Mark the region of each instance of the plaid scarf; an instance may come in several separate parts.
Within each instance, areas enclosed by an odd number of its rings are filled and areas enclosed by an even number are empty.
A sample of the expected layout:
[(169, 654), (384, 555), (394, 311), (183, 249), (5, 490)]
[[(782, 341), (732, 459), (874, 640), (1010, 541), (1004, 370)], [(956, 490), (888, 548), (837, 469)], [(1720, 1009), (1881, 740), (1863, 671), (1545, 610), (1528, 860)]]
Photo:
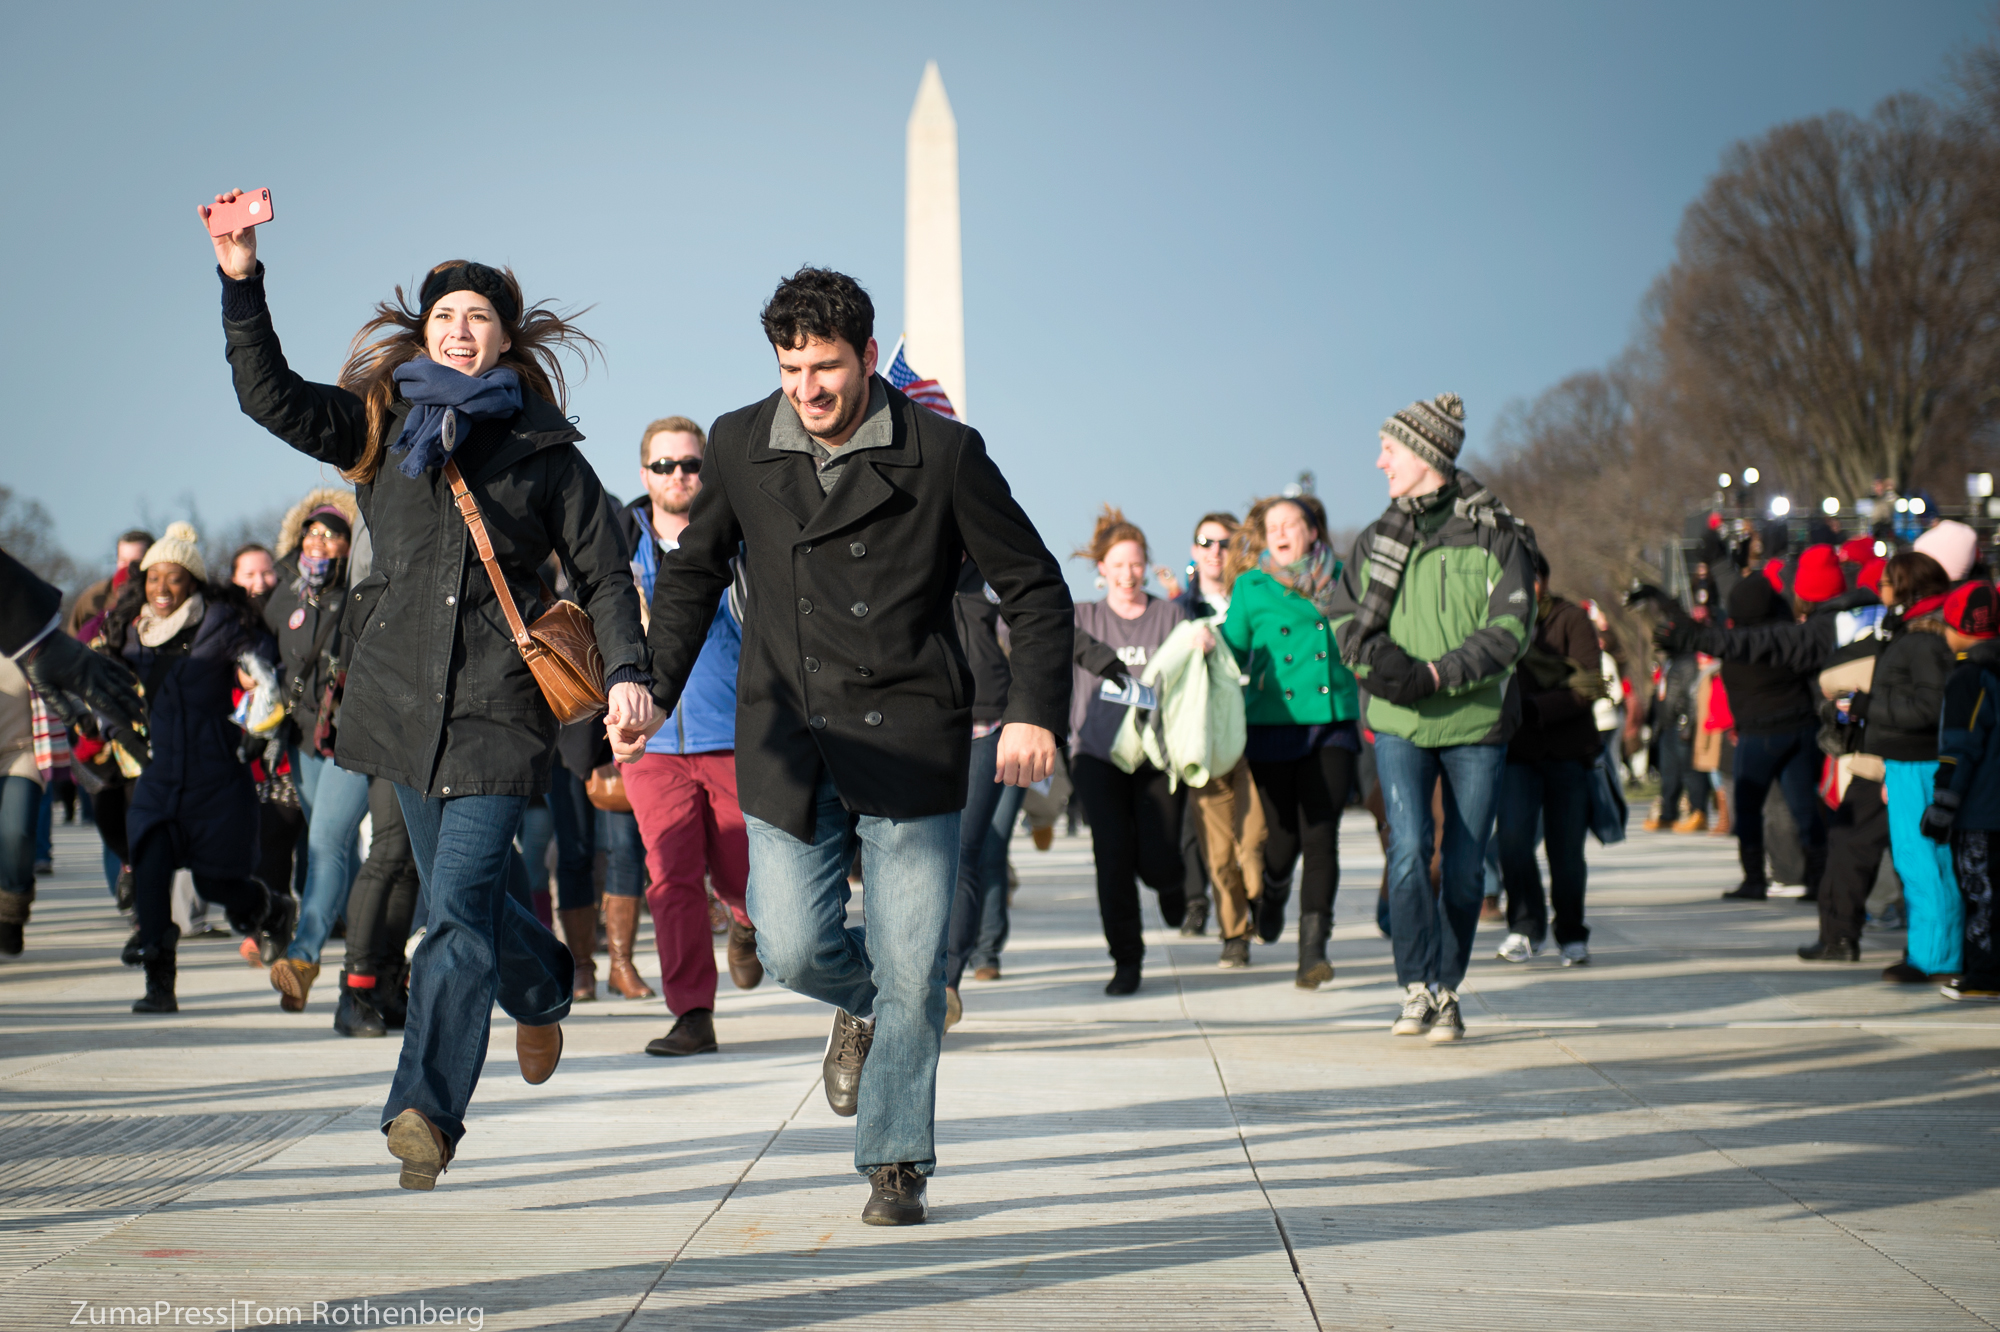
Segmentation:
[(1302, 557), (1280, 567), (1275, 565), (1267, 549), (1260, 558), (1264, 570), (1277, 581), (1310, 600), (1322, 614), (1331, 617), (1333, 600), (1341, 568), (1339, 562), (1323, 542), (1316, 541)]
[(32, 742), (36, 767), (47, 781), (56, 770), (67, 770), (71, 760), (71, 752), (65, 725), (44, 702), (39, 694), (30, 691)]
[[(1395, 498), (1374, 525), (1365, 554), (1368, 583), (1349, 631), (1339, 636), (1343, 662), (1351, 668), (1362, 661), (1369, 640), (1386, 629), (1400, 590), (1401, 577), (1420, 539), (1416, 519), (1419, 514), (1436, 507), (1435, 491), (1427, 496)], [(1451, 503), (1456, 516), (1479, 525), (1498, 528), (1503, 518), (1511, 526), (1517, 525), (1510, 511), (1491, 491), (1462, 469), (1454, 475), (1460, 495)]]

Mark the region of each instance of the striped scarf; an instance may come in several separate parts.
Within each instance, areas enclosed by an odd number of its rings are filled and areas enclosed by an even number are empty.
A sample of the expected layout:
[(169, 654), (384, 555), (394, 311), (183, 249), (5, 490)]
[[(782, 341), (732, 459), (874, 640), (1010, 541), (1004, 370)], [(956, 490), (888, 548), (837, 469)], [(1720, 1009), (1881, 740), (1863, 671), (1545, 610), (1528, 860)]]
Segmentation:
[(66, 771), (71, 761), (71, 752), (66, 727), (45, 703), (39, 694), (30, 692), (32, 741), (35, 763), (46, 783), (58, 770)]
[[(1400, 588), (1401, 578), (1420, 539), (1415, 516), (1427, 510), (1429, 496), (1395, 498), (1373, 527), (1365, 554), (1368, 582), (1354, 619), (1338, 637), (1343, 662), (1351, 668), (1363, 661), (1368, 641), (1387, 628)], [(1454, 515), (1477, 525), (1497, 528), (1504, 519), (1509, 526), (1519, 526), (1509, 510), (1489, 489), (1461, 469), (1454, 475), (1460, 494), (1453, 502)]]

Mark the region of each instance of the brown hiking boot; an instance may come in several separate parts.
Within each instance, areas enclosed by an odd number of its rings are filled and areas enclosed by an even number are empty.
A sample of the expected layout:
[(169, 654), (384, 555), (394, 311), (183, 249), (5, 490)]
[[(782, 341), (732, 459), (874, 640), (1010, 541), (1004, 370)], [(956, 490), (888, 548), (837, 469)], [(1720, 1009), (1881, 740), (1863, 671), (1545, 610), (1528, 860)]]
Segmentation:
[(320, 964), (281, 957), (272, 963), (269, 974), (273, 988), (279, 992), (281, 1010), (293, 1013), (304, 1012), (310, 988), (320, 972)]
[(603, 900), (609, 962), (608, 985), (626, 1000), (652, 998), (656, 993), (643, 979), (633, 963), (633, 953), (638, 927), (640, 898), (607, 894)]
[(728, 966), (732, 981), (738, 989), (747, 990), (756, 988), (764, 977), (764, 970), (756, 950), (756, 931), (754, 926), (738, 923), (732, 915), (730, 922), (727, 950)]
[(517, 1023), (516, 1042), (517, 1060), (524, 1080), (531, 1085), (541, 1085), (551, 1077), (559, 1062), (563, 1046), (563, 1039), (560, 1024), (533, 1025)]

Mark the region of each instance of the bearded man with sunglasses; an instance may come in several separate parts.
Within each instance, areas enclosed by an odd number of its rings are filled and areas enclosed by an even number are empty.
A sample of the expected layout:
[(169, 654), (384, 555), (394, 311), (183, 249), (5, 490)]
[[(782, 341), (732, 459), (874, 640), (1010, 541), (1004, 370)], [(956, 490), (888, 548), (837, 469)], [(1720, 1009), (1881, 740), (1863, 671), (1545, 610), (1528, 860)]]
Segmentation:
[[(745, 593), (740, 561), (732, 561), (735, 577), (721, 596), (685, 688), (671, 714), (647, 743), (643, 757), (622, 771), (644, 846), (648, 871), (647, 905), (654, 924), (664, 1000), (677, 1021), (668, 1034), (647, 1044), (647, 1054), (681, 1058), (718, 1051), (712, 1013), (718, 984), (705, 879), (730, 913), (728, 959), (732, 979), (741, 990), (755, 987), (764, 976), (745, 902), (748, 867), (747, 833), (736, 790), (735, 715)], [(706, 435), (692, 419), (674, 415), (649, 424), (641, 437), (644, 494), (629, 510), (640, 531), (633, 569), (644, 607), (650, 607), (661, 562), (680, 545), (701, 480)], [(607, 898), (607, 908), (625, 905)]]

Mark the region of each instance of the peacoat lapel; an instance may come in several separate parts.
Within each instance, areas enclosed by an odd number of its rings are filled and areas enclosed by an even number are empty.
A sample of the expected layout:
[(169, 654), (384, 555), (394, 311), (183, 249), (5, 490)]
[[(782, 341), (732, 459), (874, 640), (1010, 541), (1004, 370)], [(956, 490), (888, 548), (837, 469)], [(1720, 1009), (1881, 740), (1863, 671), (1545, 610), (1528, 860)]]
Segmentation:
[(893, 442), (886, 448), (870, 450), (843, 465), (832, 492), (822, 496), (814, 474), (815, 460), (807, 454), (771, 448), (769, 440), (780, 394), (774, 394), (752, 425), (752, 438), (759, 441), (750, 451), (750, 462), (763, 468), (758, 487), (800, 524), (799, 541), (814, 541), (862, 521), (897, 494), (897, 488), (884, 476), (882, 468), (920, 466), (921, 454), (907, 411), (907, 404), (892, 399)]

